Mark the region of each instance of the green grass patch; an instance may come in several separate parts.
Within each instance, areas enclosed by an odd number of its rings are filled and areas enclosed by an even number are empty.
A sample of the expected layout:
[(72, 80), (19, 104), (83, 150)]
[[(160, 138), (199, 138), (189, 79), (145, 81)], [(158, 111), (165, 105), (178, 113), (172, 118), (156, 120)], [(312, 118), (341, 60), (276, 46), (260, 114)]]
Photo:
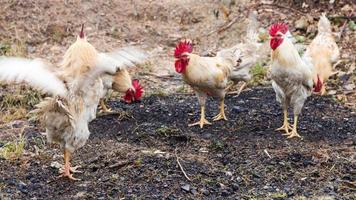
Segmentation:
[(250, 72), (251, 72), (253, 76), (251, 82), (254, 85), (261, 85), (265, 79), (265, 78), (267, 74), (267, 70), (269, 70), (260, 63), (258, 63), (253, 67), (252, 67)]

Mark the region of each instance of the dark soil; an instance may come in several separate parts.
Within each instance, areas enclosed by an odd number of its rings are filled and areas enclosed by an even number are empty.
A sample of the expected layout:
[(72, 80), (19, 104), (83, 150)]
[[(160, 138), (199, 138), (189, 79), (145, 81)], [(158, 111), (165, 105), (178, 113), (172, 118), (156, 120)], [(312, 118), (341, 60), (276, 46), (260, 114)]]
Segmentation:
[[(297, 197), (316, 198), (328, 196), (338, 199), (355, 199), (355, 188), (353, 184), (356, 180), (355, 147), (356, 138), (355, 131), (356, 120), (351, 111), (343, 107), (329, 97), (315, 97), (309, 98), (300, 117), (299, 132), (304, 139), (288, 139), (280, 133), (275, 131), (282, 123), (282, 110), (276, 102), (273, 90), (269, 88), (260, 88), (244, 92), (238, 97), (228, 96), (226, 100), (228, 122), (217, 122), (202, 129), (195, 127), (188, 127), (187, 124), (199, 119), (199, 107), (195, 96), (188, 95), (154, 96), (145, 98), (141, 103), (130, 105), (119, 102), (109, 102), (120, 114), (98, 117), (90, 126), (92, 134), (87, 144), (73, 155), (73, 164), (82, 166), (83, 173), (74, 175), (83, 180), (75, 182), (58, 178), (58, 170), (49, 165), (54, 161), (63, 162), (59, 151), (54, 152), (45, 146), (41, 147), (44, 138), (37, 129), (28, 129), (26, 135), (28, 142), (26, 150), (33, 153), (14, 161), (0, 160), (0, 199), (67, 199), (71, 198), (88, 199), (254, 199), (296, 199)], [(207, 115), (209, 121), (217, 112), (218, 102), (209, 99), (207, 106)], [(176, 154), (180, 161), (191, 182), (185, 178), (177, 163)], [(36, 145), (40, 147), (39, 153), (34, 154)]]

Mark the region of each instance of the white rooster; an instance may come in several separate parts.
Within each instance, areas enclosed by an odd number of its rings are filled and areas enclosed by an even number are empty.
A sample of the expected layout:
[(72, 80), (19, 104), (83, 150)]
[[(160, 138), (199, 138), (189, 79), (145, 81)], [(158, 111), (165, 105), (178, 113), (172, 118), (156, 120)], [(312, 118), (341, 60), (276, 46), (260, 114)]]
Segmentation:
[(134, 65), (146, 59), (145, 54), (139, 50), (134, 48), (127, 48), (117, 51), (112, 54), (99, 53), (87, 40), (84, 34), (82, 25), (82, 29), (75, 43), (71, 45), (65, 54), (62, 62), (56, 67), (39, 59), (32, 60), (28, 59), (11, 57), (0, 57), (0, 81), (8, 83), (25, 83), (43, 92), (52, 95), (37, 105), (37, 109), (32, 112), (38, 114), (46, 129), (47, 138), (49, 142), (59, 143), (64, 152), (64, 166), (61, 172), (61, 176), (76, 180), (71, 173), (76, 171), (76, 167), (72, 168), (70, 162), (71, 154), (77, 149), (83, 146), (86, 142), (90, 134), (87, 123), (94, 119), (96, 115), (96, 111), (99, 101), (102, 96), (104, 87), (100, 77), (107, 73), (113, 75), (118, 71)]

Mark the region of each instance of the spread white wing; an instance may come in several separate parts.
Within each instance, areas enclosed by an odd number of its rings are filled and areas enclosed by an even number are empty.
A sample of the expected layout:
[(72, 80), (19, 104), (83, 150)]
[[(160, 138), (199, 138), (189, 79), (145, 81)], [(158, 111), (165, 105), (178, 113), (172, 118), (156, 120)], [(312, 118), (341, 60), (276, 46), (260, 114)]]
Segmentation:
[(94, 82), (98, 77), (102, 77), (103, 75), (108, 74), (114, 76), (117, 71), (131, 67), (133, 67), (144, 62), (148, 59), (148, 55), (142, 50), (138, 48), (134, 47), (126, 47), (114, 51), (109, 53), (99, 53), (96, 62), (95, 67), (84, 76), (80, 79), (82, 80), (78, 83), (80, 88), (84, 88)]
[(99, 53), (96, 66), (96, 73), (108, 73), (113, 74), (117, 72), (119, 70), (128, 68), (142, 63), (148, 59), (148, 55), (142, 51), (142, 50), (135, 47), (126, 47), (109, 53)]
[(39, 59), (32, 60), (28, 59), (13, 57), (0, 57), (0, 82), (13, 83), (25, 83), (32, 87), (41, 91), (47, 93), (54, 95), (65, 96), (67, 92), (64, 82), (58, 78), (54, 72), (50, 70), (50, 67), (44, 62)]

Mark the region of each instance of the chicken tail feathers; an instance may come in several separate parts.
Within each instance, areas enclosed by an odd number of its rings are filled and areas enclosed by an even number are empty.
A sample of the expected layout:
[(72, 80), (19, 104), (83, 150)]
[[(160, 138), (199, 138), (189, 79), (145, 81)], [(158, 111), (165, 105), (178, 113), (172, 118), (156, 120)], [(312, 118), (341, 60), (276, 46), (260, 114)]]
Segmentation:
[(329, 33), (333, 32), (331, 30), (331, 26), (330, 22), (326, 16), (325, 12), (324, 14), (323, 12), (322, 15), (320, 17), (318, 24), (318, 34), (323, 33)]
[(251, 43), (256, 43), (258, 40), (258, 28), (259, 24), (257, 18), (257, 11), (251, 11), (248, 18), (248, 24), (246, 30), (246, 42)]

